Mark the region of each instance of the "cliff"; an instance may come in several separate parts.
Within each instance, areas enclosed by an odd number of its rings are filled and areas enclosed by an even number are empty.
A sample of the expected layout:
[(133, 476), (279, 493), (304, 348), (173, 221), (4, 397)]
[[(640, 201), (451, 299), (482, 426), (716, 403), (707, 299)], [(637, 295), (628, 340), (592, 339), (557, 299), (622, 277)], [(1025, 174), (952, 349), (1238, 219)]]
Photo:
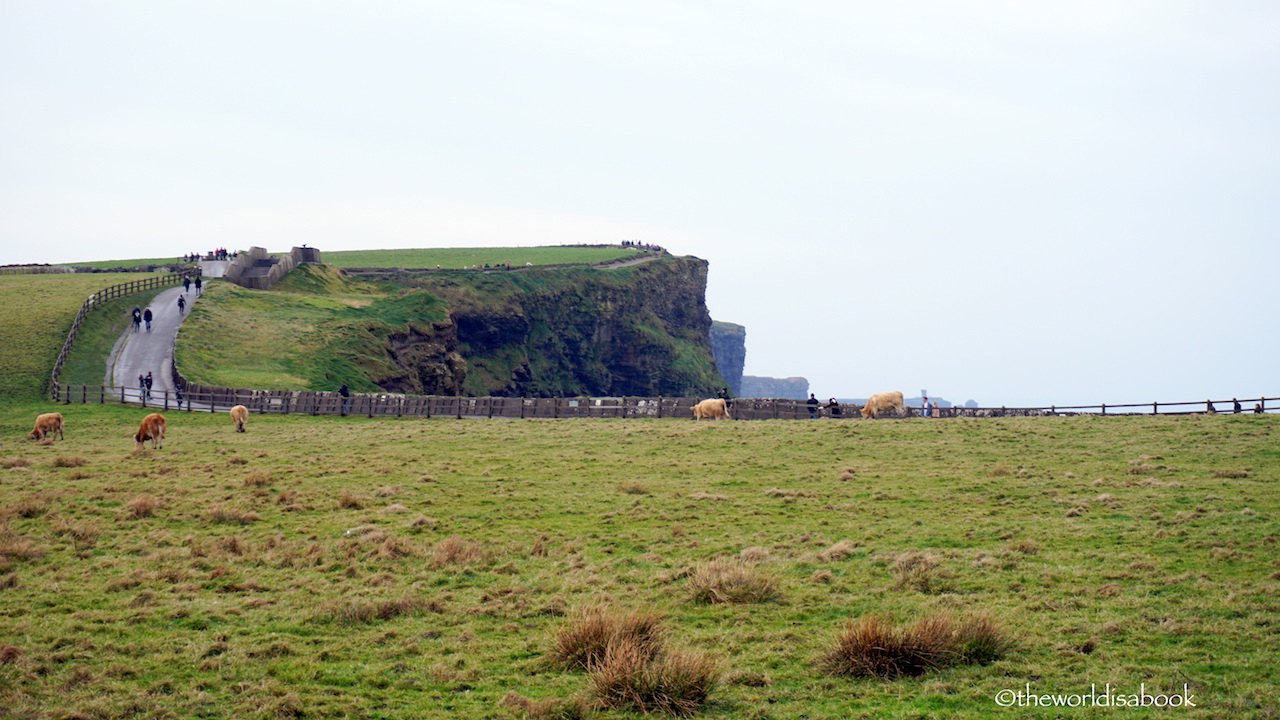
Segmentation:
[(710, 335), (711, 345), (717, 368), (734, 397), (742, 396), (742, 378), (745, 362), (745, 326), (719, 321), (713, 321)]
[[(463, 361), (461, 394), (480, 396), (601, 396), (712, 395), (726, 384), (717, 371), (710, 346), (711, 320), (705, 302), (707, 263), (697, 258), (664, 256), (631, 266), (605, 270), (589, 268), (535, 268), (486, 272), (408, 272), (381, 276), (388, 281), (438, 296), (447, 303), (450, 324), (406, 343), (394, 354), (401, 368), (398, 378), (420, 377), (414, 366), (417, 346), (429, 366), (427, 375), (449, 382), (459, 377), (457, 365), (443, 360), (454, 348)], [(388, 389), (403, 387), (389, 378), (374, 381)]]

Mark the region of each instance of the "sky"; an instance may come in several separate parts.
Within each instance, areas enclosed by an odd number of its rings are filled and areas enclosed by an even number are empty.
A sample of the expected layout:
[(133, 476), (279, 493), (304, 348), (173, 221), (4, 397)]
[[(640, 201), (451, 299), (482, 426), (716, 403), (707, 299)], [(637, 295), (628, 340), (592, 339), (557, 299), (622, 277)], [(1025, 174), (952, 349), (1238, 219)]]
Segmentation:
[(713, 318), (746, 326), (746, 375), (807, 378), (818, 397), (861, 397), (884, 390), (1009, 406), (1182, 402), (1279, 395), (1280, 239), (1280, 4), (1267, 1), (1125, 0), (684, 1), (372, 0), (368, 2), (0, 0), (0, 264), (159, 257), (219, 247), (284, 249), (304, 243), (325, 250), (646, 242), (709, 261), (707, 301)]

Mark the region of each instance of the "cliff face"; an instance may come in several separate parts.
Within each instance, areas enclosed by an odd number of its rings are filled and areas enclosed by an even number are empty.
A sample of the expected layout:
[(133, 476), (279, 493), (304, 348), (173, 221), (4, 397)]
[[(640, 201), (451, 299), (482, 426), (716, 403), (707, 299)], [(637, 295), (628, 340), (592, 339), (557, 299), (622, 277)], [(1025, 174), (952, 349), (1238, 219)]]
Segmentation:
[(809, 392), (809, 381), (803, 377), (777, 378), (754, 376), (743, 376), (742, 381), (742, 397), (796, 399), (807, 399)]
[(742, 396), (742, 378), (745, 362), (745, 326), (726, 322), (714, 321), (711, 327), (711, 344), (717, 368), (734, 397)]
[[(641, 264), (609, 270), (581, 268), (515, 270), (486, 273), (420, 273), (397, 276), (393, 281), (425, 290), (446, 300), (459, 354), (465, 360), (464, 395), (527, 396), (604, 396), (711, 395), (726, 384), (717, 372), (710, 341), (711, 320), (705, 302), (707, 262), (696, 258), (660, 257)], [(407, 364), (406, 375), (416, 374)]]

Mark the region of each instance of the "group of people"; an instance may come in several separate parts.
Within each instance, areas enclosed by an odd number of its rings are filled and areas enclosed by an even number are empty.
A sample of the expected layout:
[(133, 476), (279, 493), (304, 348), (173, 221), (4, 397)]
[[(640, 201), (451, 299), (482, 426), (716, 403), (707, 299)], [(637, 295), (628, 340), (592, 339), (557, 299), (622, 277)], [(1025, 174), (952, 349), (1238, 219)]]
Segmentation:
[(837, 418), (842, 417), (842, 408), (838, 401), (834, 398), (830, 398), (827, 404), (822, 404), (812, 392), (809, 398), (806, 402), (809, 410), (809, 415), (811, 419), (815, 419), (819, 417), (821, 410), (825, 409), (830, 417)]
[(144, 312), (140, 307), (136, 306), (132, 312), (133, 331), (138, 332), (141, 328), (144, 322), (147, 332), (151, 332), (151, 325), (153, 318), (153, 313), (150, 307), (146, 308)]
[(235, 258), (238, 253), (230, 252), (224, 248), (218, 248), (203, 255), (199, 253), (191, 253), (182, 257), (185, 262), (196, 262), (202, 259), (207, 258), (214, 260), (227, 260)]

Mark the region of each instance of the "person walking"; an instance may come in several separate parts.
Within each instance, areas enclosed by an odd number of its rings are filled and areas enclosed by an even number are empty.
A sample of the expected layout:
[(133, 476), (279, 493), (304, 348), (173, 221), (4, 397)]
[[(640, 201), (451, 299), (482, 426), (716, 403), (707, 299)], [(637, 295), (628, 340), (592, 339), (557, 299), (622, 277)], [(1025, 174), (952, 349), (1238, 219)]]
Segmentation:
[(806, 402), (808, 409), (810, 419), (816, 419), (818, 416), (820, 408), (820, 401), (817, 400), (815, 395), (811, 393), (809, 398)]
[(138, 376), (139, 392), (139, 397), (140, 401), (144, 401), (147, 399), (146, 392), (146, 380), (144, 376), (140, 373)]
[(195, 279), (196, 296), (200, 296), (202, 293), (202, 277), (198, 275)]
[(145, 396), (149, 401), (151, 398), (151, 393), (153, 386), (153, 376), (151, 371), (148, 371), (144, 379), (145, 389)]
[(142, 319), (141, 309), (136, 305), (132, 312), (133, 331), (137, 332), (140, 330)]
[(343, 382), (338, 392), (342, 399), (342, 415), (344, 416), (348, 413), (349, 409), (350, 390), (347, 384)]
[(191, 284), (191, 279), (189, 275), (184, 277), (183, 282), (185, 292), (189, 292)]
[(147, 332), (151, 332), (151, 326), (153, 318), (153, 312), (149, 306), (143, 313), (143, 317), (146, 327)]
[(180, 295), (180, 296), (177, 302), (180, 314), (183, 315), (185, 310), (186, 303), (185, 299), (185, 295)]

